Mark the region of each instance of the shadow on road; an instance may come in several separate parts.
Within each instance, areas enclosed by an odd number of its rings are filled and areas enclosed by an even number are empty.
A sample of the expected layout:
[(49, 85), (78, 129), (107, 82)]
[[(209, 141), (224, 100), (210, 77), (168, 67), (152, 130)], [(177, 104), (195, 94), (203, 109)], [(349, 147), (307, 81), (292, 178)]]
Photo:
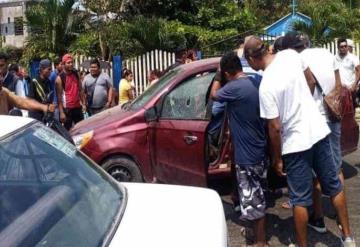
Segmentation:
[[(267, 240), (271, 246), (288, 246), (292, 243), (295, 243), (295, 234), (293, 218), (291, 215), (291, 211), (281, 208), (275, 207), (274, 201), (278, 199), (278, 196), (274, 195), (272, 199), (270, 195), (270, 203), (274, 203), (270, 206), (266, 215), (267, 226), (266, 227)], [(225, 211), (226, 220), (234, 223), (239, 226), (237, 234), (242, 235), (247, 245), (253, 244), (253, 235), (251, 231), (247, 230), (245, 234), (242, 234), (242, 228), (247, 228), (252, 227), (250, 223), (246, 221), (240, 220), (240, 214), (235, 212), (231, 203), (227, 200), (223, 200), (223, 204)], [(320, 234), (308, 228), (308, 236), (309, 246), (315, 246), (319, 245), (321, 246), (336, 247), (341, 245), (339, 237), (334, 234), (330, 231), (324, 234)], [(324, 211), (325, 216), (334, 219), (335, 213), (328, 198), (324, 197), (323, 199)]]
[[(358, 175), (358, 171), (355, 167), (344, 161), (343, 162), (343, 166), (342, 164), (343, 172), (345, 179), (349, 179)], [(356, 167), (360, 168), (360, 164), (358, 164), (354, 166), (356, 166)]]

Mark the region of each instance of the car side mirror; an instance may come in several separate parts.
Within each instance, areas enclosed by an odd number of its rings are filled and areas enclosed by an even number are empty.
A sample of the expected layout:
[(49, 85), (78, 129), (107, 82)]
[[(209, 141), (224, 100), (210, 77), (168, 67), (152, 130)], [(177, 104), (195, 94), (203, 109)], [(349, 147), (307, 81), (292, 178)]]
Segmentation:
[(145, 118), (146, 122), (150, 122), (157, 121), (158, 119), (158, 114), (157, 107), (155, 106), (150, 108), (145, 111)]

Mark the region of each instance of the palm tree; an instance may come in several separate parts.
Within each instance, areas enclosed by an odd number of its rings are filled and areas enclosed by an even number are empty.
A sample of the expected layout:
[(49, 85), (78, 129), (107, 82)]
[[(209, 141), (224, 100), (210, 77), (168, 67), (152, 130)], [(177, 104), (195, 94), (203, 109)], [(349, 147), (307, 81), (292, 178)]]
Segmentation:
[(49, 57), (58, 55), (64, 53), (75, 36), (73, 32), (74, 28), (74, 23), (73, 6), (76, 0), (45, 0), (43, 1), (34, 3), (30, 5), (26, 12), (26, 25), (29, 31), (29, 35), (27, 39), (25, 52), (28, 58), (35, 55), (39, 57)]
[(295, 30), (308, 35), (310, 40), (312, 44), (316, 46), (320, 46), (327, 43), (332, 41), (335, 37), (334, 32), (334, 30), (330, 28), (326, 21), (324, 21), (317, 19), (313, 19), (312, 23), (308, 24), (304, 22), (299, 21), (299, 22), (294, 23), (293, 28)]

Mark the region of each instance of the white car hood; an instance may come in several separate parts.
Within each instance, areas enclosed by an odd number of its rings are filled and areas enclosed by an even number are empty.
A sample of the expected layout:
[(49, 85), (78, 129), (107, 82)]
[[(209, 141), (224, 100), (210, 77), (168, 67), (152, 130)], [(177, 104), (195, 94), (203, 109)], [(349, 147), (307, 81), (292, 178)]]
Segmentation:
[(128, 199), (126, 208), (120, 224), (110, 244), (111, 247), (215, 247), (223, 247), (227, 246), (227, 230), (223, 207), (219, 195), (214, 191), (207, 189), (190, 187), (153, 184), (122, 184), (127, 188), (128, 194)]

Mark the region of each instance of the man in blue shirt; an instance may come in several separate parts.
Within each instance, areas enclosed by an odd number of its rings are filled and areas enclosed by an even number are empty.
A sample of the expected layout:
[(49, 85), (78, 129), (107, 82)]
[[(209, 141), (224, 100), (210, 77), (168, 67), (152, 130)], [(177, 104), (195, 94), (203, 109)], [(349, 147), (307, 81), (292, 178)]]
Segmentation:
[(220, 68), (226, 81), (224, 85), (215, 82), (212, 86), (211, 97), (217, 102), (227, 103), (227, 114), (229, 118), (230, 132), (234, 149), (236, 173), (242, 218), (253, 221), (254, 223), (254, 231), (256, 238), (256, 246), (266, 246), (265, 231), (265, 199), (263, 187), (266, 176), (265, 154), (266, 144), (265, 123), (260, 117), (258, 83), (254, 79), (249, 77), (243, 72), (241, 63), (239, 58), (235, 52), (230, 52), (223, 56), (220, 62)]
[(63, 69), (63, 65), (60, 60), (61, 59), (55, 59), (54, 62), (55, 69), (52, 71), (49, 78), (50, 82), (50, 89), (53, 93), (52, 94), (52, 102), (56, 105), (56, 109), (54, 115), (55, 119), (59, 120), (59, 109), (57, 105), (57, 96), (55, 83), (57, 76), (61, 73)]

